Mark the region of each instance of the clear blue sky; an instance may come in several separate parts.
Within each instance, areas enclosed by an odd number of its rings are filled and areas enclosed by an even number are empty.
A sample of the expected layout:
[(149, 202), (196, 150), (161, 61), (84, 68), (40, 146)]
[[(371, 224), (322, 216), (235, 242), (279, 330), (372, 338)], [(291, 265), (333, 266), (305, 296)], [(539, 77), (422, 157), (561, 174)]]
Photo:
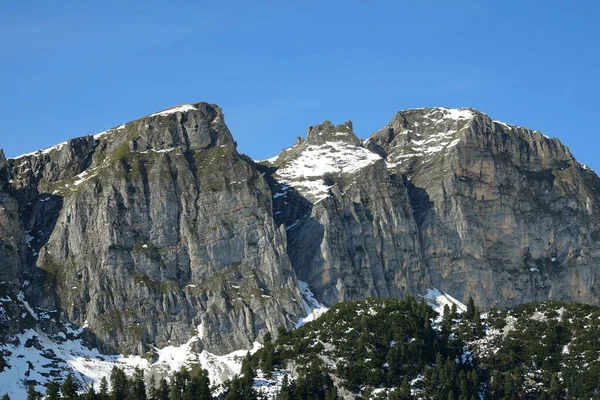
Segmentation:
[(337, 123), (353, 119), (356, 133), (363, 138), (386, 124), (399, 109), (428, 106), (473, 107), (487, 113), (493, 118), (539, 130), (566, 143), (579, 160), (600, 171), (599, 99), (600, 89), (600, 2), (596, 1), (314, 1), (111, 1), (23, 1), (4, 2), (0, 16), (0, 146), (11, 157), (79, 136), (97, 132), (176, 104), (206, 101), (220, 104), (240, 150), (257, 159), (273, 156), (305, 134), (307, 126), (329, 119)]

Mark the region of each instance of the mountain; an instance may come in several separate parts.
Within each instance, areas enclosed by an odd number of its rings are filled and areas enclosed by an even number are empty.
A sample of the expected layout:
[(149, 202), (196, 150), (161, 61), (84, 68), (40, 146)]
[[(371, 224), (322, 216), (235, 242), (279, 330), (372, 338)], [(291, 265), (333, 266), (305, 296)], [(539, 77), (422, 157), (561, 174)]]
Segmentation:
[(470, 295), (483, 307), (516, 305), (522, 302), (549, 299), (598, 303), (598, 284), (596, 280), (600, 232), (598, 187), (600, 183), (595, 173), (575, 160), (569, 150), (559, 140), (548, 138), (538, 132), (492, 120), (483, 113), (469, 109), (427, 108), (401, 111), (388, 124), (363, 143), (353, 134), (351, 122), (336, 126), (328, 122), (309, 128), (307, 137), (263, 164), (270, 167), (276, 214), (287, 227), (290, 259), (298, 276), (309, 283), (316, 295), (328, 305), (368, 297), (401, 297), (411, 293), (422, 293), (432, 285), (453, 294), (463, 301)]
[(559, 140), (546, 137), (539, 132), (495, 121), (476, 110), (420, 109), (399, 112), (386, 127), (371, 136), (368, 146), (388, 158), (390, 172), (405, 176), (418, 229), (423, 258), (427, 265), (432, 285), (459, 296), (464, 301), (467, 292), (482, 306), (511, 306), (528, 301), (551, 299), (598, 303), (598, 281), (594, 280), (598, 270), (600, 229), (598, 192), (600, 181), (594, 172), (576, 161), (568, 149)]
[[(475, 110), (435, 108), (403, 110), (365, 142), (355, 135), (351, 121), (336, 126), (328, 121), (309, 128), (306, 136), (274, 158), (257, 162), (238, 152), (220, 107), (205, 102), (174, 107), (105, 131), (12, 159), (0, 155), (0, 296), (0, 340), (6, 372), (24, 344), (40, 341), (38, 353), (52, 346), (58, 364), (75, 354), (105, 354), (111, 362), (125, 355), (141, 357), (149, 363), (181, 360), (164, 349), (196, 354), (194, 360), (223, 358), (240, 349), (255, 349), (267, 333), (300, 325), (312, 308), (372, 297), (397, 298), (427, 293), (433, 286), (465, 302), (471, 295), (480, 308), (509, 307), (529, 301), (550, 299), (598, 304), (599, 196), (600, 181), (595, 173), (575, 160), (565, 145), (538, 132), (498, 122)], [(66, 342), (82, 343), (76, 350), (53, 347)], [(35, 366), (24, 365), (29, 377), (35, 375)]]
[(149, 344), (160, 346), (186, 343), (195, 329), (202, 335), (202, 345), (220, 354), (249, 346), (261, 335), (282, 325), (291, 326), (287, 314), (296, 319), (303, 311), (295, 275), (287, 256), (285, 233), (273, 223), (270, 190), (247, 158), (239, 154), (219, 108), (204, 102), (157, 113), (93, 136), (76, 139), (46, 150), (7, 161), (4, 168), (8, 223), (2, 226), (21, 228), (11, 237), (13, 251), (7, 254), (10, 278), (5, 281), (13, 291), (23, 290), (33, 307), (54, 311), (59, 321), (67, 321), (92, 333), (95, 346), (105, 351), (142, 354), (150, 350)]

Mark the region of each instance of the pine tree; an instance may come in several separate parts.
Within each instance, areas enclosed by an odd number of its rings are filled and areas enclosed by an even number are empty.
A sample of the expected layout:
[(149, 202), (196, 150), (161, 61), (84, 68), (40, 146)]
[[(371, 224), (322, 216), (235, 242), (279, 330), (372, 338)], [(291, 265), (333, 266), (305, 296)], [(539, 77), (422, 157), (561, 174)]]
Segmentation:
[(133, 400), (145, 400), (147, 399), (145, 383), (144, 378), (144, 372), (140, 368), (136, 368), (134, 373), (132, 389)]
[(210, 381), (208, 371), (202, 368), (199, 375), (196, 379), (196, 383), (198, 388), (198, 395), (196, 400), (211, 400), (212, 396), (210, 388)]
[(257, 395), (253, 387), (255, 372), (252, 366), (252, 361), (250, 353), (247, 353), (246, 357), (243, 359), (241, 369), (241, 376), (239, 376), (230, 381), (226, 390), (226, 393), (222, 400), (257, 400)]
[(451, 309), (451, 317), (452, 319), (456, 319), (458, 315), (458, 312), (456, 303), (453, 303)]
[(46, 387), (46, 400), (56, 400), (60, 399), (60, 393), (59, 395), (60, 388), (58, 384), (54, 381), (51, 382), (50, 381)]
[(148, 388), (149, 398), (151, 400), (157, 400), (157, 392), (158, 390), (156, 386), (156, 378), (154, 374), (151, 374), (150, 376)]
[(268, 342), (265, 345), (263, 354), (260, 367), (264, 374), (264, 376), (271, 379), (274, 365), (274, 347), (272, 343)]
[(397, 399), (400, 400), (408, 400), (412, 398), (410, 385), (408, 381), (408, 378), (405, 376), (401, 383), (400, 387), (397, 391), (398, 396)]
[(188, 371), (183, 366), (180, 371), (176, 372), (173, 376), (171, 382), (171, 386), (169, 394), (169, 400), (184, 400), (184, 395), (188, 389), (188, 385), (190, 380), (190, 376)]
[(474, 316), (473, 318), (474, 330), (474, 334), (476, 337), (480, 337), (482, 333), (482, 329), (481, 318), (479, 310), (475, 310)]
[(557, 374), (553, 374), (548, 392), (548, 397), (554, 399), (562, 398), (562, 390), (560, 381)]
[(68, 399), (76, 399), (78, 390), (79, 390), (79, 386), (70, 372), (61, 386), (61, 394), (63, 398)]
[(99, 389), (99, 393), (98, 396), (100, 400), (108, 400), (108, 383), (106, 378), (104, 375), (101, 380)]
[(111, 371), (110, 382), (111, 380), (111, 400), (125, 400), (129, 393), (129, 382), (126, 375), (123, 370), (114, 365)]
[(93, 386), (92, 384), (92, 386), (88, 391), (84, 397), (85, 400), (97, 400), (98, 398), (98, 397)]
[(284, 325), (279, 325), (279, 326), (277, 329), (277, 339), (280, 340), (281, 340), (287, 337), (288, 333), (288, 332)]
[(282, 385), (279, 394), (277, 398), (279, 400), (292, 400), (293, 398), (293, 394), (290, 389), (289, 382), (287, 374), (283, 376)]
[(32, 382), (28, 384), (27, 393), (27, 400), (38, 400), (42, 398), (41, 394), (38, 392), (37, 392), (35, 383)]
[(3, 400), (11, 400), (9, 395), (8, 394), (4, 394), (2, 398), (0, 399)]
[(272, 336), (270, 332), (268, 332), (264, 335), (263, 342), (265, 344), (272, 343)]
[(466, 320), (471, 321), (474, 319), (476, 310), (473, 298), (470, 296), (468, 300), (467, 307), (467, 309), (464, 315)]
[(159, 395), (158, 399), (161, 400), (169, 400), (170, 387), (166, 379), (165, 378), (161, 378), (159, 385)]

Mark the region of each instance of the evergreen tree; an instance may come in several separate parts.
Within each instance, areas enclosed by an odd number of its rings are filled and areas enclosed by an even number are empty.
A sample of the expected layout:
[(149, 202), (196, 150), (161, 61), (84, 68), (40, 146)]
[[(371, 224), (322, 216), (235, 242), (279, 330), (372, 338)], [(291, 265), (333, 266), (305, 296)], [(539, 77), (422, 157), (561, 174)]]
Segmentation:
[(474, 328), (474, 332), (475, 337), (479, 337), (481, 336), (483, 332), (482, 327), (480, 312), (479, 310), (475, 310), (473, 320)]
[(114, 366), (111, 371), (110, 382), (111, 380), (111, 400), (125, 400), (129, 393), (129, 382), (125, 373), (120, 367)]
[(288, 336), (288, 332), (284, 325), (279, 325), (279, 326), (277, 329), (277, 338), (278, 340), (282, 340), (286, 338)]
[(474, 319), (476, 310), (473, 298), (470, 296), (468, 300), (466, 313), (465, 311), (464, 315), (465, 319), (469, 321), (471, 321)]
[(158, 400), (169, 400), (170, 387), (166, 379), (165, 378), (161, 378), (159, 385)]
[(555, 399), (563, 398), (562, 397), (562, 390), (561, 386), (560, 381), (557, 374), (553, 374), (548, 392), (548, 398)]
[(85, 400), (97, 400), (98, 398), (98, 397), (93, 386), (92, 384), (92, 386), (88, 391), (84, 397)]
[(272, 336), (270, 332), (268, 332), (264, 335), (263, 342), (264, 344), (268, 344), (272, 343)]
[(4, 394), (1, 399), (2, 400), (11, 400), (9, 395), (8, 394)]
[(28, 384), (27, 391), (27, 400), (38, 400), (42, 398), (41, 393), (38, 392), (35, 387), (36, 387), (35, 383), (32, 382)]
[(176, 372), (173, 376), (171, 381), (171, 385), (169, 395), (169, 400), (184, 400), (184, 395), (188, 389), (188, 385), (190, 380), (190, 376), (188, 371), (183, 366), (180, 371)]
[(268, 342), (263, 349), (263, 354), (260, 366), (266, 378), (271, 378), (274, 366), (274, 357), (275, 359), (274, 351), (274, 347), (272, 343)]
[(458, 315), (458, 312), (456, 303), (453, 303), (451, 309), (451, 317), (452, 319), (456, 319)]
[(69, 400), (74, 399), (78, 397), (77, 393), (79, 389), (79, 386), (70, 372), (61, 386), (61, 393), (62, 397)]
[(46, 400), (56, 400), (60, 399), (60, 393), (59, 395), (60, 388), (57, 382), (53, 381), (51, 383), (50, 381), (46, 387)]
[(241, 376), (235, 378), (229, 382), (225, 395), (222, 400), (257, 400), (257, 395), (253, 387), (255, 372), (252, 366), (252, 358), (249, 352), (243, 360), (241, 368)]
[(277, 400), (292, 400), (293, 398), (293, 394), (289, 385), (289, 382), (287, 374), (283, 377), (282, 381), (282, 385), (280, 391), (278, 395)]
[(201, 369), (200, 374), (193, 379), (195, 385), (197, 389), (197, 397), (194, 398), (194, 400), (211, 400), (212, 396), (210, 388), (210, 381), (208, 371), (204, 369)]
[(144, 378), (144, 373), (142, 369), (136, 367), (134, 374), (132, 386), (132, 400), (146, 400), (147, 398), (145, 383)]
[(100, 384), (99, 390), (98, 397), (101, 400), (108, 400), (109, 395), (108, 394), (108, 383), (106, 377), (102, 377)]
[(407, 400), (412, 399), (411, 391), (409, 381), (408, 383), (408, 378), (405, 376), (399, 389), (397, 390), (398, 394), (397, 400)]

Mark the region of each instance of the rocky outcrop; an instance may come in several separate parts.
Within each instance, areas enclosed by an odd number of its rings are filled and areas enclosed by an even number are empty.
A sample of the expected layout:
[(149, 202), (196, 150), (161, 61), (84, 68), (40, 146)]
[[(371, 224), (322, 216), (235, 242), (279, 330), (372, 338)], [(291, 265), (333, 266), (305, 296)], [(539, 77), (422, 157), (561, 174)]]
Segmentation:
[(539, 132), (490, 120), (485, 114), (469, 109), (451, 110), (438, 108), (400, 111), (386, 127), (371, 136), (368, 146), (387, 157), (391, 173), (405, 175), (417, 225), (423, 257), (433, 285), (464, 299), (471, 294), (481, 306), (510, 306), (527, 301), (550, 299), (595, 303), (599, 302), (597, 281), (599, 208), (596, 175), (576, 162), (570, 152), (560, 141), (546, 137)]
[(199, 344), (218, 354), (249, 346), (267, 331), (288, 324), (303, 313), (295, 276), (287, 256), (285, 230), (274, 225), (269, 187), (247, 159), (240, 156), (218, 106), (198, 103), (164, 111), (118, 127), (99, 135), (74, 140), (58, 147), (10, 161), (14, 182), (13, 189), (21, 200), (25, 228), (32, 236), (32, 257), (39, 273), (30, 293), (35, 306), (60, 310), (60, 318), (94, 332), (98, 347), (128, 353), (145, 353), (152, 346), (179, 345), (198, 333), (202, 339)]
[(299, 278), (308, 282), (317, 296), (328, 305), (370, 297), (401, 297), (417, 292), (430, 283), (421, 259), (421, 251), (417, 229), (407, 191), (402, 176), (389, 173), (383, 158), (365, 148), (353, 132), (351, 121), (335, 127), (330, 121), (324, 123), (308, 129), (306, 141), (299, 142), (276, 158), (270, 160), (268, 165), (275, 168), (272, 178), (279, 184), (273, 184), (275, 215), (282, 215), (280, 221), (286, 226), (290, 258)]

